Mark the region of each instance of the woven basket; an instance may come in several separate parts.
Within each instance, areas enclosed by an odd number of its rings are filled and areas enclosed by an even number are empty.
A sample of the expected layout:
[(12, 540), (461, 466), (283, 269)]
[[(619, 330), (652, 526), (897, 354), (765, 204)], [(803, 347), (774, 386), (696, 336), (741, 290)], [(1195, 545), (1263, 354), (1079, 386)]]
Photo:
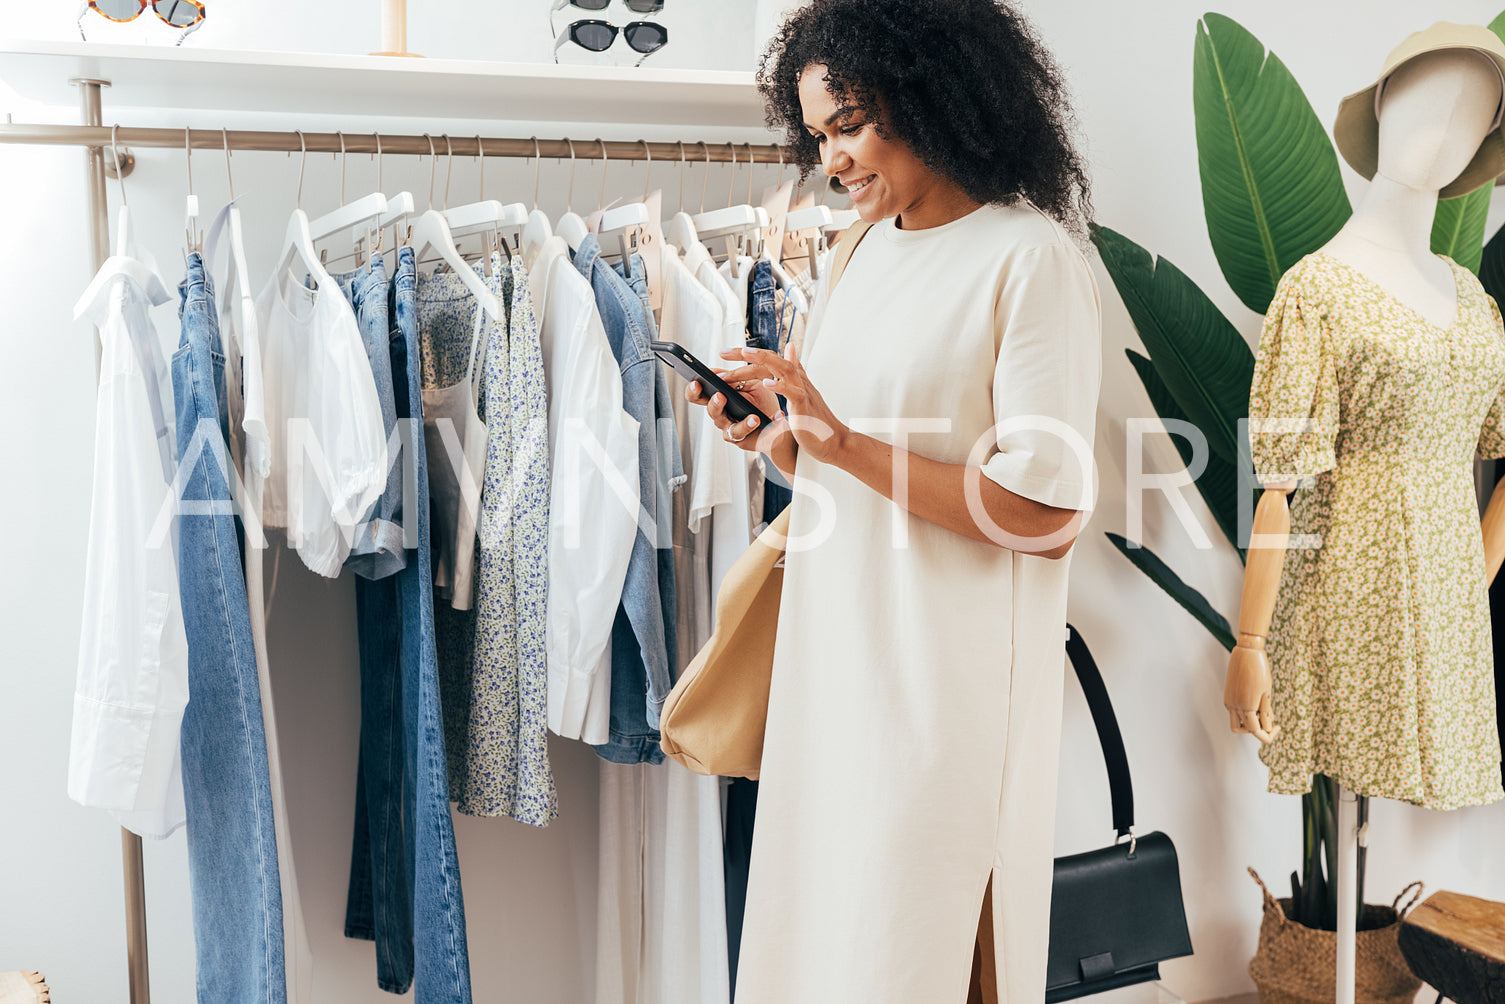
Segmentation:
[[(1261, 1004), (1330, 1004), (1335, 1000), (1337, 932), (1311, 929), (1289, 918), (1291, 900), (1275, 898), (1251, 867), (1249, 872), (1263, 892), (1264, 904), (1258, 949), (1248, 969), (1257, 987)], [(1355, 999), (1358, 1004), (1411, 1004), (1422, 984), (1411, 972), (1397, 945), (1400, 921), (1421, 895), (1422, 884), (1417, 881), (1404, 889), (1390, 907), (1365, 904), (1356, 938), (1356, 976)], [(1404, 907), (1399, 906), (1401, 898), (1414, 888), (1416, 892)]]

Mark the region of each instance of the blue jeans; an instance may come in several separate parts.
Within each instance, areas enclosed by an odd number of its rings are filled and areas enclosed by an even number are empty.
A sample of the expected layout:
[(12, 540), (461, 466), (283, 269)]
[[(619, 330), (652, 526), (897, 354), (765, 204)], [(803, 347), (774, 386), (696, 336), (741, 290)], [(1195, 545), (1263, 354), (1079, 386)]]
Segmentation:
[(397, 573), (407, 562), (402, 525), (394, 518), (402, 500), (402, 470), (395, 447), (396, 418), (393, 368), (390, 354), (389, 287), (384, 261), (380, 254), (374, 254), (364, 268), (349, 273), (333, 275), (354, 310), (373, 375), (389, 449), (386, 485), (382, 494), (361, 517), (345, 567), (366, 579), (379, 579)]
[(401, 510), (403, 523), (416, 522), (416, 549), (398, 575), (367, 583), (357, 578), (358, 615), (361, 623), (362, 721), (350, 885), (347, 899), (346, 936), (376, 940), (379, 987), (397, 994), (413, 987), (416, 1000), (431, 1004), (469, 1004), (471, 991), (464, 909), (450, 807), (443, 730), (440, 715), (434, 620), (427, 467), (423, 436), (416, 296), (417, 274), (413, 250), (400, 248), (390, 292), (390, 361), (394, 375), (394, 409), (403, 435), (405, 496), (414, 500), (413, 511)]
[(180, 741), (196, 956), (197, 995), (202, 1004), (284, 1004), (286, 992), (282, 905), (269, 772), (256, 661), (240, 547), (229, 485), (228, 420), (223, 354), (212, 287), (199, 253), (193, 252), (180, 291), (181, 342), (171, 362), (179, 465), (179, 584), (189, 652), (189, 701), (182, 720)]
[[(760, 260), (754, 263), (749, 280), (749, 289), (747, 319), (748, 346), (780, 352), (778, 319), (776, 313), (776, 283), (770, 262)], [(762, 520), (771, 522), (792, 502), (792, 489), (768, 479), (764, 485)], [(782, 410), (788, 406), (780, 395), (778, 404)]]

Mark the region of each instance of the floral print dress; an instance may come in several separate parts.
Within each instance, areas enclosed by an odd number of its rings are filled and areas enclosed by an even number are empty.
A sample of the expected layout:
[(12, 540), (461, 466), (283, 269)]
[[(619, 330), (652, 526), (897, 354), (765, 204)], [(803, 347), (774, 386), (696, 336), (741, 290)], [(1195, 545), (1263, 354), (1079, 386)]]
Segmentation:
[[(459, 812), (476, 816), (505, 817), (542, 827), (557, 817), (557, 796), (547, 753), (547, 673), (545, 646), (550, 475), (547, 438), (547, 403), (541, 346), (526, 269), (521, 259), (493, 254), (491, 274), (483, 279), (505, 308), (507, 320), (484, 322), (482, 357), (476, 364), (480, 389), (478, 409), (488, 429), (477, 525), (473, 610), (456, 612), (436, 603), (440, 673), (450, 793)], [(425, 329), (424, 380), (440, 384), (464, 374), (476, 303), (455, 279), (452, 310), (435, 316)]]
[(1391, 798), (1438, 810), (1481, 804), (1502, 798), (1492, 646), (1479, 513), (1474, 492), (1472, 457), (1505, 457), (1505, 336), (1497, 306), (1470, 272), (1448, 259), (1457, 287), (1457, 313), (1450, 328), (1437, 327), (1343, 261), (1320, 251), (1300, 260), (1282, 279), (1264, 322), (1250, 397), (1251, 451), (1260, 483), (1305, 479), (1292, 497), (1292, 532), (1268, 643), (1278, 737), (1261, 751), (1274, 793), (1303, 794), (1318, 771), (1361, 795)]
[(487, 341), (481, 408), (489, 429), (477, 531), (476, 616), (465, 739), (452, 769), (452, 791), (459, 811), (472, 815), (508, 817), (542, 827), (557, 816), (557, 797), (547, 754), (547, 676), (543, 641), (547, 586), (547, 543), (550, 482), (547, 449), (547, 408), (541, 348), (525, 266), (517, 256), (506, 260), (495, 253), (487, 283), (507, 307), (507, 330)]

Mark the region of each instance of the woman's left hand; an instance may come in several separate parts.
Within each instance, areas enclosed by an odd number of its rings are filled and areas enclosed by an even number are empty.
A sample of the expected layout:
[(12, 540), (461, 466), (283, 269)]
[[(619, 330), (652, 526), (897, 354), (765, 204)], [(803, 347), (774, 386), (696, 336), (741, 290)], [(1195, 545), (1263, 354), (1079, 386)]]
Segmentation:
[(720, 355), (729, 360), (741, 360), (746, 364), (725, 374), (724, 379), (734, 386), (740, 381), (761, 379), (765, 386), (785, 398), (788, 411), (774, 416), (776, 423), (786, 418), (801, 453), (830, 464), (839, 454), (851, 431), (833, 413), (812, 383), (791, 341), (784, 356), (770, 350), (747, 348), (724, 350)]

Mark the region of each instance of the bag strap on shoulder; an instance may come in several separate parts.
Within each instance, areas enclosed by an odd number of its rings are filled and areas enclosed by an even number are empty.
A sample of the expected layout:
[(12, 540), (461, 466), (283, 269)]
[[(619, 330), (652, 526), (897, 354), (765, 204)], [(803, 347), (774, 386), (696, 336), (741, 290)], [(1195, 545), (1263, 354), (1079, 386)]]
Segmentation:
[(833, 293), (855, 249), (873, 224), (859, 220), (848, 227), (833, 255), (828, 286), (827, 299)]
[(1090, 652), (1076, 629), (1068, 624), (1066, 650), (1084, 694), (1096, 728), (1106, 765), (1111, 797), (1113, 825), (1119, 837), (1130, 835), (1134, 816), (1132, 783), (1123, 740), (1106, 686)]

